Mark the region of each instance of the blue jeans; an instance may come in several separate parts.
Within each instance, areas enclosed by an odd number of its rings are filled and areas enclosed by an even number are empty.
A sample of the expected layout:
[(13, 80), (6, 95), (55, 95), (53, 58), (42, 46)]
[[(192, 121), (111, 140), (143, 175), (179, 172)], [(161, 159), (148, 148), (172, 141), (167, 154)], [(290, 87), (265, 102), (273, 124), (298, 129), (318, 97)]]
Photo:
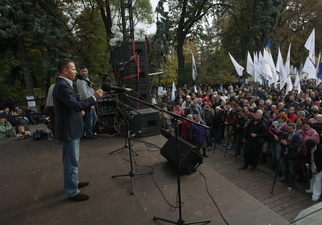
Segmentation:
[(75, 139), (77, 140), (67, 141), (61, 141), (62, 153), (63, 163), (64, 183), (64, 187), (66, 194), (68, 198), (73, 197), (79, 193), (78, 184), (79, 183), (78, 178), (78, 169), (79, 151), (80, 139)]
[(85, 112), (85, 121), (86, 137), (94, 136), (93, 135), (94, 128), (97, 121), (97, 116), (95, 108), (94, 110), (88, 108), (84, 110)]

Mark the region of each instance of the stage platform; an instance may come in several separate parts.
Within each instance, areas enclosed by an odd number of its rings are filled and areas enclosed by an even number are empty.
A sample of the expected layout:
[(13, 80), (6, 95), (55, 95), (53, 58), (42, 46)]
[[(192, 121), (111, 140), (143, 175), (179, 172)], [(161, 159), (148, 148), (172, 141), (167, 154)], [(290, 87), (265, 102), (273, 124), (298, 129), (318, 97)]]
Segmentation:
[[(120, 136), (108, 137), (102, 133), (97, 140), (87, 140), (81, 139), (81, 145), (79, 167), (79, 181), (90, 181), (90, 185), (81, 189), (83, 193), (90, 195), (90, 200), (82, 202), (74, 202), (67, 199), (63, 189), (63, 179), (60, 144), (55, 142), (44, 139), (35, 141), (32, 137), (24, 140), (13, 139), (0, 141), (0, 161), (1, 173), (0, 177), (1, 187), (0, 225), (22, 224), (27, 225), (86, 224), (137, 225), (168, 224), (159, 220), (153, 220), (154, 216), (177, 222), (180, 212), (168, 205), (176, 205), (177, 199), (177, 186), (176, 171), (160, 153), (160, 148), (165, 144), (166, 140), (163, 136), (159, 135), (136, 139), (132, 141), (132, 149), (139, 155), (134, 157), (133, 169), (138, 173), (153, 171), (153, 174), (146, 174), (134, 177), (134, 194), (132, 195), (131, 177), (120, 177), (112, 178), (113, 175), (121, 175), (130, 173), (129, 152), (127, 148), (109, 155), (109, 153), (124, 146), (124, 137)], [(252, 224), (261, 225), (274, 224), (278, 225), (289, 224), (288, 220), (284, 218), (234, 184), (214, 170), (212, 166), (216, 164), (215, 157), (211, 156), (199, 167), (197, 172), (181, 176), (182, 212), (182, 218), (187, 222), (211, 219), (210, 224), (222, 225), (226, 224), (237, 225)], [(228, 156), (222, 160), (234, 160), (233, 157)], [(210, 155), (221, 154), (217, 149), (215, 153), (209, 152)], [(236, 174), (241, 172), (236, 169)], [(222, 215), (227, 222), (222, 219)]]

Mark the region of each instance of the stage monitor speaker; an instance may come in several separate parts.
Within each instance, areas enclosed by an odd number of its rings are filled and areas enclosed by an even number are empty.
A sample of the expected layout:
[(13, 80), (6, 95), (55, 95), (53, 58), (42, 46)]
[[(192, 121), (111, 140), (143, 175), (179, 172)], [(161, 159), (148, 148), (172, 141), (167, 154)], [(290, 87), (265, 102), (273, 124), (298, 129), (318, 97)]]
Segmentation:
[[(199, 166), (199, 165), (203, 163), (203, 157), (198, 149), (193, 145), (179, 137), (178, 138), (179, 163), (180, 171), (181, 172), (187, 174), (195, 172)], [(173, 135), (170, 138), (161, 149), (161, 155), (165, 157), (169, 162), (177, 168), (177, 164), (176, 143), (176, 139)]]
[(146, 108), (148, 109), (141, 109), (136, 111), (132, 111), (130, 112), (133, 116), (131, 123), (131, 128), (136, 137), (144, 137), (161, 134), (160, 133), (160, 126), (161, 126), (160, 122), (159, 111), (155, 110), (151, 108)]

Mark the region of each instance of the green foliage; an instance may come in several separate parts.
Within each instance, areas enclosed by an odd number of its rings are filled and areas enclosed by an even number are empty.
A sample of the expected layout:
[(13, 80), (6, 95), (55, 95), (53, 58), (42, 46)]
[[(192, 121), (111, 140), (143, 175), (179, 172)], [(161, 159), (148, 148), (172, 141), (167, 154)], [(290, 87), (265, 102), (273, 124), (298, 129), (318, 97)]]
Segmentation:
[(220, 30), (219, 35), (224, 48), (231, 52), (236, 52), (235, 59), (238, 61), (246, 58), (247, 51), (257, 51), (261, 50), (265, 47), (267, 40), (271, 33), (275, 31), (279, 15), (278, 7), (282, 2), (278, 0), (243, 0), (239, 1), (226, 1), (234, 5), (229, 14), (227, 12), (226, 16), (219, 21)]
[(79, 56), (76, 61), (77, 61), (77, 67), (86, 66), (90, 69), (91, 79), (94, 83), (105, 79), (104, 77), (100, 78), (97, 76), (97, 72), (110, 72), (111, 68), (109, 63), (109, 59), (110, 55), (108, 51), (108, 45), (105, 31), (103, 22), (100, 16), (98, 8), (90, 9), (92, 8), (86, 8), (76, 17), (75, 24), (75, 34), (78, 39), (77, 46), (77, 51)]
[(170, 52), (170, 48), (169, 44), (173, 37), (171, 32), (170, 31), (171, 27), (169, 23), (169, 13), (164, 10), (164, 5), (163, 7), (164, 2), (167, 2), (164, 0), (160, 0), (156, 9), (157, 15), (157, 24), (156, 22), (157, 28), (156, 33), (153, 38), (152, 41), (152, 51), (148, 54), (150, 54), (149, 58), (151, 61), (151, 65), (149, 69), (150, 72), (156, 72), (160, 67), (160, 65), (166, 63)]

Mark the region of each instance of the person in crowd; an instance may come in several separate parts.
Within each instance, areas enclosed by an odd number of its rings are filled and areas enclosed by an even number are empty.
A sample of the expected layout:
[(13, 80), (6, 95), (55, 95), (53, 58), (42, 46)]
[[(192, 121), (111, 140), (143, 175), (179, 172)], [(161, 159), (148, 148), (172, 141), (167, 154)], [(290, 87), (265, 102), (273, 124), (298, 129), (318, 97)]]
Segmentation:
[(15, 120), (16, 120), (13, 116), (13, 115), (10, 111), (9, 107), (4, 107), (3, 112), (0, 116), (5, 117), (9, 123), (13, 126), (15, 126), (16, 125)]
[(89, 196), (79, 191), (79, 188), (87, 186), (90, 182), (79, 182), (78, 177), (78, 164), (79, 154), (80, 138), (84, 135), (83, 115), (82, 111), (90, 107), (95, 105), (98, 99), (103, 96), (103, 91), (100, 89), (96, 90), (92, 96), (82, 101), (78, 101), (76, 94), (73, 88), (73, 80), (75, 80), (77, 72), (75, 64), (72, 60), (63, 58), (58, 61), (57, 65), (57, 69), (59, 73), (59, 77), (55, 85), (53, 92), (53, 99), (55, 111), (56, 139), (59, 140), (62, 148), (64, 183), (64, 188), (67, 196), (70, 200), (81, 201), (88, 200)]
[(313, 129), (312, 130), (313, 124), (309, 121), (304, 121), (303, 128), (298, 131), (299, 135), (300, 134), (302, 141), (301, 147), (297, 160), (297, 168), (299, 172), (300, 177), (299, 177), (298, 181), (303, 183), (306, 182), (305, 175), (306, 170), (305, 161), (307, 150), (306, 142), (308, 139), (312, 139), (316, 141), (318, 143), (320, 142), (320, 138), (318, 133)]
[(232, 126), (235, 122), (236, 118), (236, 114), (231, 105), (232, 104), (228, 102), (224, 105), (226, 106), (226, 110), (224, 115), (224, 119), (225, 129), (224, 134), (226, 143), (227, 144), (221, 147), (225, 147), (228, 149), (232, 148), (229, 145), (230, 142), (232, 138)]
[(15, 137), (15, 136), (12, 125), (10, 123), (6, 118), (2, 117), (0, 117), (0, 139), (9, 138)]
[[(83, 77), (83, 79), (77, 79), (76, 83), (77, 87), (80, 97), (79, 97), (81, 101), (87, 99), (94, 94), (94, 89), (89, 78), (89, 72), (87, 67), (85, 66), (84, 66), (80, 68), (80, 73)], [(97, 115), (95, 107), (95, 105), (93, 105), (83, 111), (85, 111), (85, 123), (86, 139), (97, 139), (98, 137), (95, 133), (94, 131), (97, 120)]]
[(283, 162), (281, 155), (282, 146), (281, 145), (281, 140), (283, 136), (287, 130), (287, 118), (286, 114), (282, 113), (278, 116), (278, 121), (273, 121), (271, 125), (268, 130), (270, 137), (269, 143), (272, 154), (272, 159), (273, 163), (271, 168), (275, 169), (275, 167), (278, 171), (278, 176), (280, 177), (282, 176)]
[(235, 134), (236, 147), (236, 151), (235, 156), (237, 156), (241, 154), (241, 149), (243, 146), (244, 137), (245, 129), (245, 125), (247, 121), (247, 119), (245, 116), (245, 112), (244, 110), (240, 110), (233, 126), (233, 129), (232, 129), (234, 136)]
[(296, 127), (296, 131), (298, 131), (303, 128), (303, 125), (305, 120), (302, 118), (297, 118), (295, 121)]
[(322, 185), (322, 171), (321, 173), (322, 167), (322, 145), (318, 143), (313, 139), (309, 139), (306, 141), (307, 151), (306, 160), (306, 164), (305, 165), (308, 170), (310, 169), (312, 174), (312, 178), (310, 180), (310, 189), (306, 190), (307, 193), (312, 193), (312, 201), (316, 202), (317, 201), (318, 201), (321, 195)]
[(262, 111), (258, 110), (255, 114), (253, 120), (249, 122), (249, 123), (246, 128), (245, 133), (244, 139), (245, 144), (244, 153), (245, 160), (244, 161), (244, 165), (238, 170), (246, 170), (250, 164), (251, 166), (252, 164), (251, 172), (252, 172), (256, 171), (262, 149), (263, 144), (265, 143), (265, 139), (267, 135), (267, 128), (265, 124), (263, 123), (261, 119), (262, 115)]
[[(179, 103), (175, 103), (175, 107), (173, 109), (173, 113), (180, 116), (184, 116), (184, 110), (181, 108)], [(180, 138), (182, 135), (182, 121), (183, 123), (182, 119), (178, 118), (172, 118), (177, 120), (178, 130), (179, 133), (178, 134)]]
[(288, 112), (287, 116), (289, 120), (289, 122), (293, 123), (293, 121), (294, 123), (297, 117), (297, 114), (295, 114), (295, 107), (290, 107), (288, 108)]
[(31, 124), (34, 125), (39, 123), (39, 118), (40, 118), (38, 114), (37, 116), (38, 111), (37, 110), (33, 110), (28, 107), (27, 108), (25, 111), (25, 114), (27, 114), (28, 119)]
[(191, 104), (190, 104), (189, 108), (185, 110), (185, 115), (187, 118), (187, 115), (192, 114), (195, 120), (196, 115), (199, 115), (197, 110), (195, 109), (195, 105)]
[(187, 94), (186, 99), (182, 104), (181, 106), (183, 110), (189, 109), (190, 105), (192, 104), (191, 97), (192, 96), (188, 95)]
[(49, 117), (49, 127), (52, 133), (54, 140), (55, 138), (55, 115), (53, 99), (53, 91), (55, 84), (54, 82), (49, 88), (47, 93), (46, 104), (45, 106)]
[(166, 115), (168, 114), (164, 112), (161, 112), (161, 116), (160, 123), (161, 134), (168, 139), (171, 137), (171, 126), (172, 126), (170, 118)]
[(202, 120), (205, 121), (206, 124), (209, 128), (209, 135), (207, 137), (207, 147), (209, 147), (209, 149), (207, 150), (211, 151), (212, 149), (212, 132), (213, 120), (214, 114), (211, 110), (210, 106), (205, 104), (204, 109), (201, 115)]
[(296, 174), (296, 167), (295, 165), (298, 153), (298, 149), (300, 148), (302, 139), (301, 139), (300, 135), (296, 132), (296, 124), (294, 123), (289, 123), (287, 126), (287, 136), (283, 137), (282, 138), (280, 142), (282, 146), (282, 150), (284, 159), (284, 179), (281, 180), (280, 183), (287, 183), (290, 187), (294, 187), (295, 186)]
[(196, 124), (193, 123), (191, 127), (190, 138), (192, 138), (194, 141), (196, 147), (200, 150), (202, 149), (203, 151), (203, 157), (209, 158), (208, 157), (206, 153), (207, 139), (206, 137), (209, 135), (209, 129), (202, 126), (198, 125), (198, 124), (203, 124), (201, 125), (206, 125), (206, 124), (202, 119), (200, 115), (197, 115), (197, 116), (195, 120)]
[(306, 109), (305, 111), (304, 104), (302, 103), (298, 106), (297, 111), (297, 117), (302, 117), (300, 118), (306, 119), (309, 115), (309, 113)]
[(294, 109), (298, 107), (299, 104), (296, 100), (295, 102), (295, 98), (294, 94), (290, 94), (292, 95), (289, 95), (288, 102), (287, 100), (286, 107), (288, 109), (290, 109), (290, 107), (293, 107)]
[(22, 137), (20, 138), (24, 139), (32, 135), (30, 132), (30, 131), (25, 130), (25, 127), (23, 125), (19, 125), (18, 127), (18, 131), (16, 136), (18, 137)]
[(182, 138), (186, 141), (194, 145), (194, 141), (191, 137), (190, 139), (190, 135), (192, 124), (192, 122), (188, 121), (189, 120), (194, 121), (193, 119), (193, 115), (189, 114), (187, 117), (188, 120), (185, 120), (183, 121), (182, 126)]
[(221, 110), (220, 106), (217, 106), (215, 109), (213, 120), (213, 130), (214, 142), (218, 144), (220, 144), (222, 139), (222, 131), (224, 116), (222, 109)]
[(151, 104), (155, 106), (157, 106), (158, 105), (157, 98), (156, 94), (153, 94), (152, 97)]
[(318, 133), (320, 137), (320, 142), (318, 143), (322, 144), (322, 114), (318, 114), (317, 116), (316, 114), (316, 118), (317, 122), (315, 123), (313, 123), (313, 129)]
[(271, 110), (266, 113), (269, 115), (270, 120), (274, 120), (274, 118), (275, 118), (278, 111), (276, 105), (271, 105)]
[(310, 113), (311, 112), (311, 108), (313, 105), (312, 99), (308, 97), (309, 98), (306, 98), (304, 105), (304, 109), (308, 111)]
[[(26, 131), (30, 131), (30, 129), (28, 125), (28, 123), (25, 117), (21, 116), (17, 116), (16, 119), (17, 121), (15, 131), (16, 129), (16, 133), (17, 133), (19, 132), (18, 127), (22, 125)], [(16, 115), (19, 115), (20, 110), (22, 114), (22, 110), (20, 108), (17, 112), (18, 114)]]

